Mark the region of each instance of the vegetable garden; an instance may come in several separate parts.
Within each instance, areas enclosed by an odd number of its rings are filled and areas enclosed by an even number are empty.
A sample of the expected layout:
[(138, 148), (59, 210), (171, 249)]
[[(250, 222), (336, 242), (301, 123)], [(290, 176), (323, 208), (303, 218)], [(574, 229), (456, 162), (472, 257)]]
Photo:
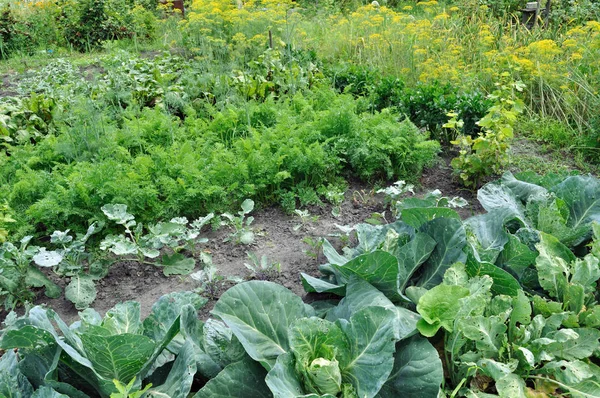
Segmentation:
[(599, 16), (593, 2), (557, 2), (530, 27), (518, 22), (519, 2), (352, 2), (192, 0), (183, 15), (169, 3), (132, 0), (62, 0), (0, 4), (0, 300), (0, 397), (172, 397), (321, 397), (325, 398), (446, 397), (600, 397), (600, 182), (598, 178)]

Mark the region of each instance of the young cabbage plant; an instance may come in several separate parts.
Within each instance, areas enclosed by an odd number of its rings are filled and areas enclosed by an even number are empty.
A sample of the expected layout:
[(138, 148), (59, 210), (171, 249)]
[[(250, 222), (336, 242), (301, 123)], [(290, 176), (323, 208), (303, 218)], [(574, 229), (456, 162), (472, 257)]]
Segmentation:
[(60, 253), (35, 246), (28, 246), (33, 236), (27, 236), (20, 241), (20, 246), (18, 247), (9, 242), (3, 243), (0, 247), (0, 298), (4, 299), (4, 307), (11, 310), (20, 304), (32, 301), (35, 297), (32, 287), (44, 287), (46, 296), (50, 298), (57, 298), (61, 293), (61, 289), (46, 276), (36, 265), (40, 267), (55, 267), (64, 259)]
[(296, 232), (302, 229), (307, 229), (310, 223), (318, 222), (319, 216), (315, 215), (311, 215), (309, 211), (307, 210), (302, 210), (296, 209), (294, 211), (300, 222), (299, 224), (294, 225), (293, 230), (294, 231)]
[(82, 310), (88, 307), (95, 300), (97, 292), (94, 282), (105, 277), (113, 261), (95, 255), (86, 250), (86, 244), (90, 237), (101, 229), (103, 224), (94, 223), (88, 227), (86, 234), (74, 238), (69, 234), (70, 230), (62, 231), (54, 231), (50, 238), (52, 244), (59, 247), (56, 251), (62, 258), (61, 262), (55, 267), (54, 271), (59, 275), (71, 278), (70, 282), (65, 289), (65, 297), (74, 304), (78, 310)]
[[(109, 235), (100, 244), (101, 250), (108, 250), (118, 256), (135, 255), (134, 261), (161, 267), (165, 276), (176, 275), (187, 275), (195, 269), (196, 261), (191, 257), (186, 257), (180, 252), (185, 249), (198, 254), (196, 243), (206, 243), (208, 239), (199, 237), (202, 228), (214, 218), (213, 212), (189, 224), (186, 217), (174, 218), (167, 222), (161, 222), (149, 226), (146, 234), (141, 223), (136, 223), (133, 215), (127, 212), (127, 206), (122, 204), (104, 205), (101, 209), (109, 219), (124, 227), (125, 232), (120, 235)], [(171, 253), (159, 257), (162, 249), (170, 249)], [(157, 260), (149, 261), (145, 258)]]
[(244, 263), (245, 267), (251, 271), (251, 277), (255, 279), (262, 280), (271, 280), (275, 278), (281, 271), (281, 264), (277, 262), (270, 262), (265, 254), (259, 259), (256, 254), (247, 251), (247, 255), (251, 262), (252, 263)]
[(224, 213), (220, 215), (226, 219), (222, 221), (222, 225), (230, 227), (233, 232), (223, 240), (225, 242), (232, 241), (237, 244), (241, 244), (248, 245), (253, 243), (255, 238), (255, 234), (250, 226), (255, 218), (247, 215), (254, 210), (254, 201), (250, 199), (247, 199), (242, 202), (241, 207), (242, 210), (238, 212), (236, 216), (230, 213)]

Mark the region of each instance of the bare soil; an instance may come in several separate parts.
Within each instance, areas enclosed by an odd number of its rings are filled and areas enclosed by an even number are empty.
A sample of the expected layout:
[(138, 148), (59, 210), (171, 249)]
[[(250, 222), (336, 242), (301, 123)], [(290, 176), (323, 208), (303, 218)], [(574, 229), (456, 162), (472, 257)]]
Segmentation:
[[(249, 246), (222, 241), (231, 233), (225, 226), (217, 231), (209, 231), (204, 235), (210, 241), (201, 248), (210, 252), (220, 274), (226, 277), (250, 278), (250, 272), (243, 264), (249, 262), (246, 252), (252, 252), (259, 256), (266, 255), (270, 261), (281, 263), (281, 273), (273, 280), (301, 296), (305, 294), (301, 284), (300, 272), (318, 276), (318, 265), (325, 261), (321, 253), (317, 259), (304, 253), (312, 248), (302, 241), (305, 237), (317, 238), (325, 237), (340, 250), (343, 245), (341, 240), (333, 235), (341, 233), (336, 225), (353, 225), (366, 221), (373, 213), (385, 211), (382, 194), (375, 194), (373, 187), (362, 183), (351, 183), (341, 210), (341, 216), (337, 218), (331, 216), (331, 205), (309, 207), (310, 214), (319, 216), (318, 220), (297, 231), (292, 228), (299, 223), (299, 218), (285, 214), (280, 207), (270, 207), (253, 212), (255, 219), (253, 226), (256, 236), (255, 242)], [(143, 317), (147, 316), (153, 303), (161, 296), (170, 292), (192, 290), (197, 287), (190, 277), (164, 276), (159, 268), (134, 262), (118, 262), (112, 266), (107, 277), (98, 282), (98, 295), (92, 307), (102, 314), (119, 302), (133, 300), (140, 302)], [(439, 188), (445, 196), (462, 196), (471, 204), (460, 210), (461, 216), (465, 218), (483, 211), (472, 192), (460, 187), (452, 178), (448, 160), (441, 158), (437, 165), (425, 171), (420, 180), (417, 196)], [(40, 293), (36, 304), (46, 304), (52, 308), (69, 324), (77, 318), (77, 309), (62, 296), (57, 299), (48, 299)], [(200, 312), (201, 318), (207, 318), (216, 300), (211, 300)], [(217, 297), (234, 283), (225, 281), (217, 293)], [(63, 289), (68, 280), (56, 279)]]

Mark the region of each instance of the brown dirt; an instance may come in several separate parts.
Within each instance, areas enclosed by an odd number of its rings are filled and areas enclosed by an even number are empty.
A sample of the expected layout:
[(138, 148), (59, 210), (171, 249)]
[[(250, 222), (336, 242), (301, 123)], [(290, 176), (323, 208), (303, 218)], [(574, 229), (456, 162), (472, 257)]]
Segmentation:
[(0, 86), (0, 97), (18, 96), (18, 92), (16, 91), (18, 83), (18, 74), (13, 73), (9, 74), (5, 74), (1, 75), (2, 83)]
[[(270, 207), (253, 212), (255, 219), (253, 226), (256, 236), (255, 242), (251, 245), (237, 245), (231, 242), (224, 243), (223, 239), (231, 233), (225, 226), (217, 231), (210, 231), (204, 235), (210, 241), (201, 248), (209, 251), (220, 274), (226, 277), (249, 278), (250, 272), (243, 264), (249, 261), (246, 252), (253, 252), (258, 256), (266, 255), (271, 262), (280, 262), (282, 272), (273, 280), (301, 296), (305, 294), (300, 281), (300, 272), (318, 276), (318, 265), (324, 262), (321, 254), (317, 260), (304, 253), (311, 247), (301, 241), (306, 237), (318, 238), (325, 237), (340, 250), (342, 245), (340, 239), (330, 235), (340, 232), (335, 225), (353, 225), (363, 222), (375, 212), (385, 211), (382, 194), (374, 194), (372, 187), (358, 183), (352, 183), (342, 207), (341, 216), (337, 219), (331, 216), (331, 205), (309, 207), (310, 215), (318, 215), (320, 219), (297, 232), (292, 229), (298, 222), (298, 218), (286, 214), (278, 207)], [(176, 291), (193, 290), (197, 285), (188, 277), (165, 277), (158, 268), (133, 262), (119, 262), (112, 267), (106, 278), (98, 282), (98, 295), (92, 306), (102, 314), (119, 302), (133, 300), (140, 302), (143, 318), (148, 314), (153, 303), (162, 295)], [(471, 191), (462, 189), (451, 177), (451, 171), (447, 160), (441, 159), (437, 165), (425, 171), (420, 181), (419, 195), (439, 188), (445, 196), (462, 196), (471, 204), (466, 208), (460, 210), (461, 216), (468, 217), (482, 211)], [(77, 312), (73, 305), (62, 296), (57, 299), (48, 299), (40, 294), (37, 304), (45, 303), (59, 313), (66, 322), (73, 322), (77, 317)], [(201, 318), (207, 318), (216, 300), (211, 300), (201, 312)], [(218, 291), (217, 296), (231, 286), (233, 282), (225, 282)], [(69, 281), (63, 280), (59, 283), (63, 286)]]

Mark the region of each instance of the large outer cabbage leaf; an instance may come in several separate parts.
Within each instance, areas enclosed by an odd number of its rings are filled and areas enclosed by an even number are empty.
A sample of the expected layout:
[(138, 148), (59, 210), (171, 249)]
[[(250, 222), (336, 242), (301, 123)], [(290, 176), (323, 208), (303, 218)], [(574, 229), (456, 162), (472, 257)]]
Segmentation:
[(309, 306), (304, 304), (300, 298), (289, 290), (276, 283), (261, 281), (250, 281), (233, 287), (226, 291), (217, 302), (212, 313), (221, 319), (229, 326), (245, 348), (247, 353), (255, 360), (261, 362), (268, 371), (273, 367), (278, 356), (289, 351), (288, 332), (290, 325), (298, 319), (314, 315), (314, 310)]
[(438, 218), (424, 224), (420, 229), (420, 232), (426, 233), (438, 243), (427, 260), (420, 269), (420, 273), (418, 277), (417, 286), (428, 289), (437, 285), (442, 281), (444, 273), (453, 263), (465, 261), (465, 254), (463, 250), (467, 242), (465, 229), (461, 221), (454, 219)]
[(197, 398), (238, 398), (242, 397), (261, 398), (270, 398), (272, 396), (265, 382), (266, 372), (264, 368), (249, 358), (233, 363), (225, 367), (216, 377), (212, 379), (197, 393), (192, 397)]
[(403, 398), (436, 398), (440, 390), (440, 386), (444, 379), (442, 363), (440, 359), (437, 351), (429, 341), (421, 336), (415, 335), (410, 338), (397, 343), (393, 370), (385, 384), (377, 396), (381, 398), (393, 398), (401, 396)]

